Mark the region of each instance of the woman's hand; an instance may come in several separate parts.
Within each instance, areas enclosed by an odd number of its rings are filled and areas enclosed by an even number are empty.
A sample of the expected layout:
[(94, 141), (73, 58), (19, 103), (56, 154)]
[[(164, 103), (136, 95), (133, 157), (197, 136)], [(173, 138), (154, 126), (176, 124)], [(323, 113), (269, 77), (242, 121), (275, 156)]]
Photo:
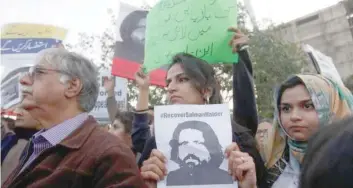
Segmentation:
[(236, 143), (232, 143), (231, 145), (226, 148), (226, 156), (228, 159), (228, 167), (230, 175), (236, 180), (238, 181), (238, 184), (240, 188), (256, 188), (257, 186), (256, 173), (255, 164), (252, 157), (247, 153), (241, 152), (237, 144)]
[[(236, 53), (240, 50), (241, 50), (241, 47), (248, 44), (249, 40), (248, 36), (242, 33), (239, 29), (232, 27), (227, 30), (234, 33), (234, 34), (232, 38), (229, 42), (229, 44), (232, 48), (232, 52), (235, 53)], [(239, 47), (240, 49), (238, 49)]]
[(149, 89), (150, 81), (149, 76), (144, 73), (142, 67), (141, 68), (139, 71), (135, 73), (135, 77), (136, 83), (139, 89), (147, 90)]
[(143, 164), (141, 168), (141, 175), (144, 180), (149, 187), (154, 187), (158, 181), (163, 180), (166, 175), (167, 175), (167, 171), (166, 164), (167, 160), (161, 152), (155, 149), (152, 150), (152, 151), (149, 159), (143, 162)]
[(114, 94), (115, 82), (115, 77), (113, 76), (109, 77), (108, 79), (108, 77), (104, 78), (104, 83), (103, 81), (104, 87), (105, 89), (108, 94), (108, 98), (109, 97), (116, 95)]

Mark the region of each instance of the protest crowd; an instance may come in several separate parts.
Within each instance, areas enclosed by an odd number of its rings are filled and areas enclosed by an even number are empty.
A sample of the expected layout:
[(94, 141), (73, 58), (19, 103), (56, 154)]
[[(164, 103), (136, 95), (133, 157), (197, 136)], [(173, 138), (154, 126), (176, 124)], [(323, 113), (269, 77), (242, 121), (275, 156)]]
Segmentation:
[[(232, 33), (229, 44), (223, 48), (230, 48), (233, 53), (238, 55), (238, 62), (234, 64), (233, 99), (235, 105), (230, 120), (231, 140), (225, 148), (219, 147), (217, 136), (210, 133), (209, 128), (197, 118), (214, 118), (222, 116), (222, 112), (193, 112), (188, 109), (177, 113), (165, 111), (160, 113), (159, 118), (194, 118), (190, 123), (193, 128), (187, 128), (187, 124), (179, 124), (180, 130), (174, 130), (175, 139), (171, 141), (171, 157), (167, 157), (158, 146), (158, 137), (163, 136), (156, 132), (156, 107), (151, 106), (149, 98), (151, 85), (150, 76), (141, 66), (135, 74), (134, 79), (138, 93), (136, 105), (132, 109), (121, 110), (115, 97), (114, 89), (116, 85), (114, 76), (105, 79), (103, 84), (107, 94), (107, 112), (110, 123), (102, 126), (89, 112), (95, 107), (99, 93), (98, 72), (96, 65), (84, 56), (66, 49), (54, 47), (41, 50), (37, 55), (34, 65), (20, 79), (22, 100), (10, 108), (1, 110), (1, 179), (3, 188), (82, 187), (156, 188), (160, 182), (165, 181), (167, 186), (175, 185), (193, 187), (192, 185), (207, 185), (216, 187), (225, 184), (241, 188), (345, 188), (353, 187), (353, 144), (353, 95), (345, 86), (320, 74), (308, 74), (288, 75), (288, 79), (277, 85), (273, 97), (273, 121), (258, 116), (257, 106), (261, 101), (256, 100), (256, 91), (254, 87), (252, 64), (248, 49), (249, 38), (238, 29), (230, 27), (228, 31)], [(207, 109), (211, 106), (223, 104), (221, 89), (214, 67), (203, 59), (189, 53), (179, 52), (171, 58), (166, 70), (165, 83), (168, 104), (164, 106), (197, 105)], [(168, 160), (176, 161), (180, 166), (179, 170), (169, 171)], [(194, 145), (202, 145), (208, 155), (198, 155)], [(214, 140), (191, 141), (201, 132), (206, 137)], [(225, 159), (227, 170), (217, 169)], [(184, 131), (189, 131), (187, 136), (181, 136)]]

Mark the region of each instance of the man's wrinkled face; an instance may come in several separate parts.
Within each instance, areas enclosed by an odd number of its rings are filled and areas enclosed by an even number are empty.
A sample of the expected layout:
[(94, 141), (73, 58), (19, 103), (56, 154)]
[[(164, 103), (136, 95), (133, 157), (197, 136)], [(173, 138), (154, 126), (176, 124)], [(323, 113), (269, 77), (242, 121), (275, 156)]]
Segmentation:
[(33, 111), (38, 109), (43, 110), (50, 108), (55, 108), (59, 104), (66, 100), (64, 93), (66, 88), (66, 86), (60, 82), (61, 75), (58, 70), (47, 63), (40, 62), (33, 67), (30, 72), (21, 78), (20, 82), (22, 86), (22, 92), (23, 96), (22, 107), (29, 112)]
[(180, 132), (179, 139), (179, 157), (183, 163), (184, 164), (190, 168), (193, 168), (201, 164), (206, 163), (210, 161), (210, 154), (208, 150), (204, 144), (205, 140), (201, 131), (193, 129), (185, 129)]

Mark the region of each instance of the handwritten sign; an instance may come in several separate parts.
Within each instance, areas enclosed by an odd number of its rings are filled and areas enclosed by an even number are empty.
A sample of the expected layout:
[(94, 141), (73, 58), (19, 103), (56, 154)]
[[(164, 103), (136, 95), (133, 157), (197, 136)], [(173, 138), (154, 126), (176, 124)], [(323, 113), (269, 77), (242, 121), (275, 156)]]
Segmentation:
[(237, 61), (237, 55), (232, 53), (228, 43), (231, 38), (232, 34), (226, 31), (230, 26), (234, 26), (237, 22), (237, 2), (234, 0), (162, 0), (147, 14), (147, 21), (144, 66), (148, 72), (171, 62), (171, 59), (176, 53), (183, 52), (191, 54), (205, 60), (210, 63), (229, 62), (233, 63)]

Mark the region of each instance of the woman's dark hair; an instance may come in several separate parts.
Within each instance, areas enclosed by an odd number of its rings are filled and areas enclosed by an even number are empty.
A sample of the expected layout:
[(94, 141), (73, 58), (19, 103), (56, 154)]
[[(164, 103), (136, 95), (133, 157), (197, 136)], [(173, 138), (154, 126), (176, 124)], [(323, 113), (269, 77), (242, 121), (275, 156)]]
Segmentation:
[(128, 14), (125, 18), (122, 23), (120, 27), (120, 34), (123, 41), (131, 41), (131, 33), (136, 29), (137, 29), (138, 24), (141, 19), (145, 19), (148, 13), (147, 11), (146, 11), (139, 10), (131, 12), (129, 15)]
[(115, 116), (115, 120), (119, 120), (124, 126), (125, 131), (127, 134), (131, 134), (132, 129), (133, 117), (134, 117), (133, 112), (126, 111), (122, 112), (118, 111)]
[(281, 98), (284, 91), (287, 89), (295, 87), (295, 86), (303, 84), (303, 81), (297, 76), (293, 76), (295, 77), (292, 77), (287, 80), (282, 84), (281, 85), (278, 89), (278, 94), (276, 102), (277, 100), (277, 106), (279, 106), (281, 102)]
[(325, 127), (313, 136), (309, 141), (309, 142), (304, 160), (302, 164), (302, 169), (300, 181), (300, 188), (314, 188), (321, 187), (319, 188), (346, 187), (353, 187), (353, 143), (353, 117), (337, 122)]
[(222, 103), (222, 98), (220, 92), (220, 87), (215, 75), (215, 72), (212, 66), (207, 63), (207, 62), (192, 55), (185, 53), (179, 53), (173, 57), (172, 62), (169, 67), (168, 70), (174, 65), (179, 63), (182, 67), (185, 73), (191, 80), (195, 88), (201, 92), (202, 89), (212, 88), (212, 92), (209, 101), (210, 104), (218, 104)]

